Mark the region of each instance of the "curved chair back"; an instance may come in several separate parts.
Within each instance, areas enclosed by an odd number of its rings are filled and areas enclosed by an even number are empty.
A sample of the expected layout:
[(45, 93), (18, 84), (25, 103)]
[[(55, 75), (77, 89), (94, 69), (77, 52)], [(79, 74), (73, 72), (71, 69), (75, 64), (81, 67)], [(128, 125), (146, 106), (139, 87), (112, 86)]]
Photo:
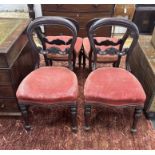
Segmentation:
[[(113, 18), (103, 18), (95, 20), (91, 20), (88, 24), (87, 29), (88, 36), (93, 53), (94, 56), (92, 57), (94, 58), (93, 69), (97, 68), (96, 67), (97, 58), (97, 54), (105, 55), (107, 54), (114, 55), (118, 55), (118, 61), (120, 61), (120, 59), (123, 55), (127, 55), (126, 58), (126, 68), (128, 71), (129, 67), (129, 57), (134, 48), (137, 43), (139, 36), (139, 31), (136, 25), (132, 22), (126, 19), (121, 18), (117, 18), (115, 17)], [(122, 39), (119, 39), (117, 43), (108, 40), (102, 41), (104, 42), (99, 43), (94, 39), (94, 35), (95, 31), (99, 28), (103, 27), (106, 26), (120, 26), (126, 28), (127, 28), (126, 32)], [(101, 51), (100, 49), (96, 48), (95, 44), (96, 45), (101, 45), (108, 46), (112, 45), (113, 46), (120, 45), (119, 52), (117, 49), (113, 48), (106, 49), (105, 51)], [(134, 39), (132, 41), (132, 42), (129, 48), (127, 49), (122, 50), (123, 47), (126, 40), (129, 36)]]
[[(66, 54), (68, 54), (68, 58), (69, 68), (71, 69), (73, 68), (72, 61), (72, 57), (75, 43), (77, 38), (78, 29), (78, 24), (75, 20), (67, 18), (55, 16), (42, 16), (44, 17), (39, 17), (32, 21), (29, 25), (27, 29), (27, 35), (30, 42), (32, 46), (33, 50), (39, 54), (39, 53), (45, 55), (51, 53)], [(53, 25), (63, 26), (67, 28), (72, 34), (72, 39), (68, 41), (68, 45), (69, 43), (70, 45), (71, 46), (64, 51), (61, 51), (61, 49), (53, 47), (49, 49), (46, 49), (45, 43), (54, 44), (56, 44), (57, 42), (57, 40), (53, 42), (53, 41), (50, 42), (42, 32), (41, 30), (41, 26), (46, 26), (44, 25), (48, 25), (55, 26)], [(41, 49), (41, 47), (37, 47), (35, 42), (33, 38), (33, 34), (34, 32), (36, 33), (41, 42), (43, 46)], [(60, 42), (60, 44), (65, 44), (67, 43), (62, 43), (58, 40), (58, 44)], [(39, 58), (38, 56), (37, 63), (38, 65), (39, 63)]]
[(88, 22), (86, 26), (87, 34), (88, 36), (89, 34), (89, 30), (91, 25), (98, 20), (102, 18), (95, 18), (93, 19), (92, 19)]
[(79, 31), (79, 24), (75, 19), (67, 17), (63, 17), (66, 18), (68, 20), (70, 20), (76, 27), (78, 33)]

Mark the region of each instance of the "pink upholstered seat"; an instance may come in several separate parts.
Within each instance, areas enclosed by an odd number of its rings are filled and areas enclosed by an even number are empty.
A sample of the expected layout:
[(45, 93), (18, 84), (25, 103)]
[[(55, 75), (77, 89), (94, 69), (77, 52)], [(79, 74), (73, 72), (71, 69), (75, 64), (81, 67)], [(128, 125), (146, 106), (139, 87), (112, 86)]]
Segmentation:
[(120, 68), (107, 67), (103, 68), (100, 68), (90, 73), (90, 74), (87, 79), (84, 88), (85, 103), (99, 103), (107, 105), (117, 106), (136, 105), (140, 105), (140, 106), (144, 104), (146, 97), (145, 93), (141, 85), (137, 79), (129, 72), (124, 69)]
[(21, 83), (18, 88), (16, 95), (20, 103), (24, 102), (33, 103), (43, 104), (64, 103), (71, 103), (69, 104), (76, 102), (78, 93), (78, 83), (76, 75), (71, 71), (68, 69), (64, 67), (42, 67), (40, 68), (35, 70), (30, 73)]
[[(77, 56), (78, 56), (82, 47), (82, 40), (83, 42), (82, 38), (78, 37), (77, 38), (74, 49)], [(73, 37), (69, 36), (47, 36), (46, 38), (50, 41), (58, 39), (62, 40), (66, 42)], [(67, 48), (71, 46), (69, 45), (51, 45), (47, 43), (46, 42), (46, 47), (47, 49), (51, 47), (57, 47), (61, 49), (63, 51)]]

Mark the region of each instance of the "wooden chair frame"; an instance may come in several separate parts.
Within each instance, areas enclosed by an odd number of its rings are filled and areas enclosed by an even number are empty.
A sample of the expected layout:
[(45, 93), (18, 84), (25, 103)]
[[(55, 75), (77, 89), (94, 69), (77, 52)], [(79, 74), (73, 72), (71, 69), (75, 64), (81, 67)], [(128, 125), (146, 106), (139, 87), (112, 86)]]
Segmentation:
[[(39, 27), (42, 25), (48, 25), (46, 24), (55, 25), (62, 25), (69, 29), (72, 33), (73, 37), (72, 39), (70, 48), (67, 51), (68, 57), (68, 61), (69, 69), (72, 70), (73, 70), (73, 64), (71, 59), (73, 52), (74, 47), (77, 37), (77, 29), (75, 25), (69, 20), (65, 18), (55, 16), (51, 17), (49, 16), (45, 16), (47, 17), (41, 17), (37, 18), (30, 23), (27, 29), (27, 36), (30, 43), (33, 49), (34, 56), (36, 56), (36, 52), (37, 54), (35, 65), (36, 66), (34, 69), (39, 66), (40, 59), (39, 58), (39, 54), (48, 54), (49, 51), (37, 47), (33, 38), (33, 33), (34, 31), (38, 31), (38, 27)], [(45, 105), (36, 104), (32, 103), (23, 102), (19, 102), (18, 105), (23, 117), (25, 124), (25, 129), (30, 131), (31, 127), (29, 122), (28, 111), (29, 106), (45, 106)], [(76, 102), (67, 104), (70, 109), (71, 113), (72, 131), (77, 131), (77, 122), (76, 118), (77, 114), (77, 103)], [(46, 108), (47, 107), (58, 106), (58, 105), (62, 106), (66, 106), (66, 105), (66, 104), (54, 104), (50, 105), (46, 105)]]
[[(132, 22), (128, 20), (120, 18), (105, 18), (101, 19), (98, 19), (88, 23), (88, 36), (91, 45), (93, 56), (94, 54), (93, 61), (89, 60), (94, 71), (96, 68), (97, 59), (98, 49), (96, 49), (95, 44), (93, 37), (93, 35), (96, 29), (103, 26), (110, 26), (114, 25), (121, 26), (127, 28), (127, 31), (122, 40), (123, 44), (122, 45), (123, 45), (125, 41), (128, 37), (130, 35), (133, 39), (131, 44), (129, 48), (124, 51), (120, 50), (113, 53), (114, 54), (119, 56), (119, 60), (115, 63), (114, 67), (119, 67), (120, 59), (122, 55), (126, 55), (126, 63), (125, 61), (126, 68), (130, 73), (131, 71), (129, 61), (130, 56), (134, 48), (137, 43), (139, 36), (139, 32), (137, 26)], [(91, 110), (93, 106), (98, 106), (96, 105), (103, 106), (107, 106), (107, 104), (94, 103), (87, 103), (85, 102), (84, 110), (85, 122), (85, 130), (89, 130), (90, 128), (90, 122)], [(130, 106), (135, 108), (134, 117), (133, 123), (131, 128), (131, 132), (134, 133), (137, 131), (136, 128), (139, 117), (142, 115), (143, 107), (144, 106), (137, 106), (136, 104), (132, 104), (128, 106), (117, 106), (115, 107), (122, 108), (128, 107)], [(105, 55), (112, 51), (110, 50), (102, 51), (106, 54)], [(122, 49), (122, 46), (121, 47), (120, 49)], [(103, 43), (104, 45), (104, 42)]]

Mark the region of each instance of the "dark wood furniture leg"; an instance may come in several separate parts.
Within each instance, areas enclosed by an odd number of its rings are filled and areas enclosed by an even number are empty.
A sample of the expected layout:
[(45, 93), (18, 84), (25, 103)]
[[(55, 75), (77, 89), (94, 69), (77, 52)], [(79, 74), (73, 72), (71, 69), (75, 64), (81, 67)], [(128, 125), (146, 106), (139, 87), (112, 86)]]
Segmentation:
[(29, 17), (32, 18), (33, 21), (35, 19), (35, 17), (34, 4), (27, 4), (29, 13)]
[(133, 122), (131, 130), (132, 133), (134, 133), (138, 130), (136, 129), (139, 118), (142, 116), (142, 112), (143, 112), (142, 108), (135, 108), (134, 115)]
[(30, 131), (31, 127), (29, 122), (28, 111), (28, 105), (22, 104), (24, 103), (19, 103), (19, 107), (21, 111), (24, 121), (25, 125), (24, 126), (27, 131)]
[(83, 54), (83, 69), (85, 69), (86, 63), (86, 57), (84, 53)]
[(81, 68), (81, 61), (82, 57), (82, 53), (81, 50), (78, 58), (79, 58), (79, 68)]
[(52, 59), (49, 59), (49, 63), (51, 67), (53, 64)]
[(44, 57), (45, 62), (46, 66), (49, 66), (49, 64), (48, 60), (47, 55), (43, 55)]
[(89, 71), (92, 71), (92, 56), (93, 55), (89, 54)]
[(113, 64), (113, 67), (116, 67), (117, 66), (115, 61)]
[(77, 132), (77, 105), (73, 105), (70, 107), (71, 113), (71, 124), (72, 122), (71, 127), (73, 132)]
[(74, 51), (73, 53), (73, 69), (75, 72), (76, 62), (76, 55)]
[(119, 56), (117, 61), (116, 62), (116, 66), (114, 67), (119, 67), (121, 59), (121, 57)]
[(85, 105), (84, 118), (85, 116), (85, 126), (84, 127), (86, 131), (90, 130), (90, 124), (91, 110), (91, 105)]

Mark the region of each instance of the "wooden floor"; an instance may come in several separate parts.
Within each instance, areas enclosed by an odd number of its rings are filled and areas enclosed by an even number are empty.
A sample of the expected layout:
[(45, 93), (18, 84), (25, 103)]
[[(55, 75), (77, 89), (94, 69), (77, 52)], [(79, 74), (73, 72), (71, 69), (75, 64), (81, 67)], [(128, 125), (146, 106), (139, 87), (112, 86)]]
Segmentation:
[(147, 121), (144, 116), (142, 118), (139, 123), (137, 135), (132, 135), (130, 132), (130, 128), (132, 121), (133, 109), (109, 109), (105, 108), (101, 109), (94, 109), (92, 115), (92, 130), (86, 133), (83, 129), (84, 122), (83, 111), (83, 99), (84, 101), (83, 92), (83, 87), (85, 79), (88, 75), (88, 71), (86, 69), (85, 71), (77, 69), (76, 71), (79, 81), (80, 92), (78, 100), (78, 131), (76, 134), (71, 132), (70, 127), (70, 114), (67, 109), (57, 108), (50, 109), (36, 108), (30, 109), (30, 114), (31, 122), (33, 129), (28, 133), (24, 130), (23, 126), (23, 122), (21, 118), (0, 117), (0, 149), (63, 149), (120, 149), (155, 149), (155, 132), (152, 127), (150, 121)]

